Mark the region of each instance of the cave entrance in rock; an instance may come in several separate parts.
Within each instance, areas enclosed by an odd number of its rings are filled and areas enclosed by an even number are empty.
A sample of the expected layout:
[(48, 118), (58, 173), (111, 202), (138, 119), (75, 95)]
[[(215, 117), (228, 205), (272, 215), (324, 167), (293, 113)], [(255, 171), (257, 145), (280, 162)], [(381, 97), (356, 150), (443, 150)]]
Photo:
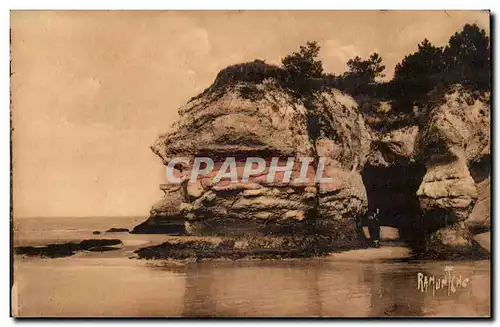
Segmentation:
[(421, 215), (421, 211), (418, 199), (416, 193), (425, 173), (425, 166), (414, 163), (406, 165), (397, 165), (389, 167), (379, 167), (369, 166), (365, 167), (361, 173), (368, 197), (368, 213), (371, 214), (378, 208), (380, 210), (379, 217), (380, 225), (384, 226), (397, 227), (400, 231), (400, 236), (404, 239), (408, 240), (408, 233), (417, 232)]

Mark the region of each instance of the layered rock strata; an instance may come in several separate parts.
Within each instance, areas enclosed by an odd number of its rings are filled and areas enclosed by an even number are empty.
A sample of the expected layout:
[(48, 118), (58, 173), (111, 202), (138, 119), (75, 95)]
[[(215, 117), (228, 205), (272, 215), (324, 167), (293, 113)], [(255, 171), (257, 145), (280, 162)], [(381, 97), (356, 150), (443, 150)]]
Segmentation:
[[(214, 161), (214, 170), (191, 183), (187, 180), (191, 173), (190, 165), (177, 164), (177, 175), (186, 177), (179, 188), (182, 199), (179, 208), (184, 218), (187, 233), (194, 235), (259, 235), (334, 234), (341, 244), (357, 243), (356, 218), (365, 213), (367, 208), (367, 197), (360, 173), (367, 159), (370, 145), (370, 136), (352, 98), (336, 90), (315, 93), (306, 99), (299, 97), (269, 78), (257, 83), (238, 81), (222, 86), (224, 89), (210, 89), (192, 100), (179, 110), (180, 118), (171, 132), (160, 137), (151, 148), (167, 166), (174, 157), (184, 157), (192, 160), (196, 157), (208, 157)], [(246, 159), (252, 157), (264, 158), (267, 167), (260, 174), (250, 176), (248, 182), (234, 182), (225, 179), (215, 182), (213, 178), (227, 157), (234, 157), (239, 180), (243, 172)], [(268, 180), (270, 162), (275, 158), (280, 166), (286, 165), (287, 160), (292, 157), (296, 159), (289, 182), (277, 173), (274, 180)], [(296, 182), (301, 170), (299, 158), (310, 157), (314, 160), (309, 165), (307, 181)], [(324, 158), (323, 178), (334, 178), (332, 183), (317, 183), (315, 179), (319, 156)], [(317, 131), (311, 131), (310, 119), (313, 114), (316, 119)], [(221, 86), (217, 79), (214, 85)]]
[[(153, 230), (167, 232), (174, 226), (191, 235), (237, 237), (273, 237), (290, 236), (302, 238), (312, 235), (328, 236), (330, 246), (339, 248), (359, 246), (359, 221), (369, 212), (380, 209), (383, 225), (398, 229), (401, 237), (411, 243), (424, 245), (424, 250), (441, 257), (449, 251), (459, 253), (478, 250), (474, 235), (488, 233), (490, 228), (490, 127), (490, 109), (489, 94), (481, 94), (456, 85), (443, 92), (435, 92), (426, 108), (419, 108), (418, 124), (413, 121), (406, 125), (384, 130), (367, 127), (354, 99), (334, 89), (301, 94), (286, 88), (279, 80), (265, 74), (254, 80), (237, 77), (249, 67), (244, 64), (222, 70), (212, 86), (180, 108), (179, 117), (170, 132), (157, 138), (152, 148), (166, 166), (173, 158), (186, 157), (190, 163), (175, 164), (175, 175), (182, 179), (182, 183), (165, 186), (165, 197), (152, 208), (149, 219), (137, 227), (134, 232)], [(195, 157), (207, 157), (214, 161), (214, 170), (190, 182), (192, 164)], [(228, 157), (233, 157), (238, 182), (225, 178), (214, 180), (218, 170)], [(265, 168), (241, 182), (247, 158), (264, 158)], [(289, 158), (295, 158), (288, 181), (282, 172), (275, 172), (276, 179), (269, 179), (271, 162), (276, 159), (279, 166), (287, 165)], [(306, 181), (295, 181), (302, 173), (300, 158), (311, 157)], [(390, 101), (383, 101), (380, 111), (388, 115), (393, 108)], [(318, 183), (314, 178), (320, 169), (323, 177), (334, 179), (327, 183)], [(318, 168), (320, 157), (324, 167)]]
[[(472, 167), (478, 162), (484, 160), (489, 161), (490, 147), (490, 107), (489, 94), (480, 94), (466, 89), (459, 85), (455, 85), (443, 95), (438, 97), (439, 101), (430, 104), (427, 116), (417, 138), (417, 151), (426, 168), (426, 173), (417, 192), (423, 212), (425, 230), (436, 232), (430, 236), (429, 246), (435, 248), (440, 244), (445, 247), (443, 251), (471, 247), (475, 244), (470, 228), (480, 225), (484, 228), (489, 229), (489, 213), (480, 208), (475, 209), (476, 205), (483, 207), (485, 202), (489, 203), (489, 183), (477, 184), (473, 178), (471, 172)], [(478, 184), (482, 190), (482, 199), (478, 204)], [(489, 171), (483, 171), (482, 175), (489, 175)], [(475, 210), (475, 215), (470, 215)]]

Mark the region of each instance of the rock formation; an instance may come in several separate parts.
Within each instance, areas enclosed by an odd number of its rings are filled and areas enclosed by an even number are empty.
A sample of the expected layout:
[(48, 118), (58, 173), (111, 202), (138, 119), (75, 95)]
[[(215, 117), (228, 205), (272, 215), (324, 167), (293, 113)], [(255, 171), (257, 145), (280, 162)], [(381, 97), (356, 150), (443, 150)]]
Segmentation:
[[(455, 85), (442, 95), (437, 97), (438, 101), (429, 104), (429, 111), (417, 139), (417, 148), (418, 154), (426, 167), (426, 173), (417, 193), (424, 213), (424, 226), (427, 231), (437, 231), (430, 236), (429, 243), (431, 247), (460, 248), (466, 248), (475, 245), (467, 224), (471, 227), (479, 225), (489, 229), (489, 213), (479, 208), (475, 209), (475, 215), (469, 216), (475, 207), (478, 196), (478, 189), (471, 173), (471, 168), (481, 161), (489, 162), (490, 150), (490, 105), (489, 94), (482, 95), (477, 92), (470, 91), (459, 85)], [(489, 182), (481, 184), (482, 194), (482, 203), (477, 205), (484, 206), (485, 201), (489, 202)], [(489, 175), (489, 166), (483, 164), (481, 175)]]
[(373, 140), (369, 156), (369, 165), (376, 167), (389, 167), (398, 165), (401, 166), (408, 165), (415, 162), (415, 155), (414, 150), (415, 142), (419, 129), (417, 125), (411, 125), (385, 132), (372, 131), (373, 136), (372, 137)]
[[(356, 101), (351, 97), (335, 89), (324, 88), (311, 93), (303, 94), (290, 90), (280, 81), (277, 67), (264, 64), (249, 63), (228, 67), (220, 72), (212, 86), (179, 109), (180, 120), (174, 124), (172, 131), (158, 138), (152, 148), (166, 166), (175, 157), (186, 157), (192, 162), (194, 157), (208, 157), (214, 160), (214, 170), (190, 183), (191, 165), (176, 163), (176, 175), (184, 179), (180, 185), (165, 185), (165, 198), (152, 208), (149, 219), (132, 232), (160, 230), (161, 226), (185, 226), (186, 233), (192, 235), (244, 236), (329, 235), (338, 248), (357, 246), (359, 238), (356, 223), (369, 210), (380, 208), (382, 224), (400, 229), (400, 235), (411, 243), (423, 243), (427, 249), (471, 248), (475, 246), (473, 234), (489, 232), (489, 116), (490, 111), (489, 94), (481, 95), (458, 85), (440, 93), (436, 92), (419, 117), (420, 122), (383, 130), (371, 127), (365, 121), (380, 125), (381, 119), (361, 114)], [(282, 177), (272, 181), (266, 179), (272, 158), (278, 158), (279, 165), (285, 166), (289, 157), (314, 157), (307, 174), (314, 176), (318, 170), (318, 158), (325, 158), (323, 176), (333, 178), (333, 183), (317, 183), (311, 178), (306, 182), (293, 181), (299, 176), (300, 164), (294, 164), (291, 181), (284, 181)], [(232, 182), (227, 179), (213, 182), (213, 178), (227, 157), (234, 157), (238, 178), (242, 176), (246, 159), (252, 157), (264, 158), (267, 166), (260, 174), (250, 176), (248, 182)], [(391, 110), (391, 102), (379, 102), (380, 116)]]
[(180, 186), (172, 185), (173, 186), (162, 185), (162, 189), (164, 192), (164, 197), (152, 206), (149, 219), (134, 228), (131, 232), (135, 234), (150, 233), (166, 233), (178, 235), (183, 235), (185, 230), (184, 225), (185, 220), (180, 209), (183, 202), (183, 198), (180, 192)]
[[(171, 133), (161, 136), (151, 148), (162, 160), (166, 166), (173, 157), (211, 157), (216, 165), (212, 173), (200, 177), (195, 183), (183, 182), (180, 189), (183, 204), (178, 207), (186, 221), (186, 232), (195, 235), (278, 235), (314, 233), (336, 235), (339, 242), (345, 244), (357, 242), (356, 218), (365, 213), (367, 208), (367, 199), (360, 172), (366, 162), (370, 144), (370, 136), (352, 98), (336, 90), (319, 92), (306, 98), (300, 97), (281, 86), (277, 80), (271, 77), (257, 81), (232, 80), (231, 76), (245, 67), (241, 65), (221, 71), (212, 86), (179, 110), (180, 118)], [(239, 178), (244, 167), (244, 160), (249, 157), (263, 157), (268, 164), (274, 157), (279, 158), (279, 165), (285, 165), (288, 158), (315, 157), (325, 157), (323, 178), (334, 177), (335, 183), (317, 185), (312, 177), (306, 182), (297, 183), (293, 180), (300, 175), (300, 163), (294, 164), (291, 181), (276, 180), (267, 181), (268, 165), (261, 175), (251, 176), (248, 182), (233, 183), (226, 180), (213, 183), (212, 179), (226, 157), (235, 157)], [(190, 176), (192, 168), (178, 165), (179, 175)], [(317, 162), (312, 161), (308, 171), (310, 177), (316, 174)], [(317, 131), (310, 131), (311, 112), (316, 118)]]
[(422, 238), (423, 231), (419, 231), (419, 220), (421, 209), (416, 193), (425, 173), (425, 166), (417, 160), (415, 152), (415, 140), (420, 129), (415, 120), (410, 120), (408, 115), (401, 114), (409, 110), (400, 110), (401, 105), (394, 101), (379, 100), (375, 98), (357, 97), (356, 99), (360, 104), (365, 120), (370, 128), (371, 137), (372, 141), (367, 163), (362, 171), (363, 180), (368, 196), (370, 213), (380, 209), (379, 219), (382, 226), (397, 229), (399, 237), (409, 243), (413, 243)]

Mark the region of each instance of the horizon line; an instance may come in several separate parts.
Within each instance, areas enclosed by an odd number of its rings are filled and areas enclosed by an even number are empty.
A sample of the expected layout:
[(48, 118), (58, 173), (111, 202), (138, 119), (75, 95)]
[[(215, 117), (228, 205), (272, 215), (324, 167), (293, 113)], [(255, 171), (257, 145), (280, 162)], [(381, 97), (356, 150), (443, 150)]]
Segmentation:
[(119, 218), (117, 217), (126, 218), (139, 217), (143, 217), (143, 216), (147, 218), (148, 214), (143, 214), (145, 215), (106, 215), (86, 216), (76, 216), (68, 215), (48, 216), (19, 216), (11, 215), (10, 218), (13, 219), (17, 219), (22, 218), (20, 219), (31, 218), (82, 218)]

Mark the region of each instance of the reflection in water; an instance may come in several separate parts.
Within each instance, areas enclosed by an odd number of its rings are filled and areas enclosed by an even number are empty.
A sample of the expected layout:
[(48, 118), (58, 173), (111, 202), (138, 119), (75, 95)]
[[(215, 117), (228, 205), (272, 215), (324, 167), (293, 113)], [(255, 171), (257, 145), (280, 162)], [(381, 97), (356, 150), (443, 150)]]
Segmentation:
[[(121, 250), (104, 252), (79, 252), (71, 257), (48, 259), (14, 257), (13, 313), (23, 316), (253, 316), (421, 316), (490, 316), (490, 261), (479, 261), (439, 262), (355, 261), (358, 254), (346, 256), (317, 259), (250, 261), (205, 261), (185, 265), (164, 261), (128, 259), (139, 244), (163, 242), (164, 235), (147, 235), (123, 234), (118, 237), (124, 242)], [(111, 225), (116, 227), (137, 225), (142, 219), (101, 219), (36, 219), (20, 219), (14, 238), (15, 246), (21, 246), (80, 241), (89, 238), (93, 230), (107, 230)], [(453, 267), (455, 274), (470, 278), (469, 286), (449, 295), (444, 291), (422, 292), (417, 289), (417, 274), (441, 276), (446, 266)]]
[(391, 270), (383, 269), (376, 265), (368, 265), (364, 271), (365, 275), (370, 281), (370, 296), (371, 316), (422, 316), (422, 307), (424, 299), (424, 294), (418, 291), (415, 285), (415, 276), (400, 268)]
[[(417, 272), (426, 274), (441, 273), (446, 263), (435, 262), (429, 263), (374, 262), (369, 263), (351, 262), (336, 262), (325, 260), (307, 260), (305, 261), (271, 262), (203, 262), (188, 266), (186, 272), (186, 284), (183, 315), (188, 316), (358, 316), (415, 316), (438, 315), (468, 316), (489, 315), (489, 262), (471, 263), (449, 263), (476, 282), (469, 289), (459, 290), (449, 297), (445, 291), (435, 295), (431, 292), (422, 292), (417, 289)], [(456, 310), (466, 306), (467, 310)], [(475, 289), (487, 286), (480, 291)], [(484, 294), (478, 297), (475, 293)]]
[(221, 262), (202, 262), (188, 267), (186, 281), (186, 289), (184, 297), (184, 316), (288, 316), (321, 315), (321, 302), (319, 298), (318, 283), (318, 269), (309, 269), (307, 263), (275, 262), (271, 265), (261, 262), (244, 262), (239, 263)]
[[(137, 260), (117, 256), (117, 251), (98, 254), (89, 252), (72, 257), (55, 259), (36, 259), (28, 258), (15, 260), (14, 312), (24, 316), (230, 316), (244, 317), (255, 316), (280, 317), (314, 316), (355, 317), (386, 316), (488, 316), (490, 312), (490, 261), (456, 262), (362, 262), (325, 259), (310, 259), (279, 261), (205, 261), (183, 265), (175, 265), (170, 262)], [(470, 282), (466, 288), (461, 288), (449, 295), (443, 290), (423, 292), (417, 289), (417, 274), (443, 275), (445, 266), (453, 266), (455, 274), (470, 277)]]

